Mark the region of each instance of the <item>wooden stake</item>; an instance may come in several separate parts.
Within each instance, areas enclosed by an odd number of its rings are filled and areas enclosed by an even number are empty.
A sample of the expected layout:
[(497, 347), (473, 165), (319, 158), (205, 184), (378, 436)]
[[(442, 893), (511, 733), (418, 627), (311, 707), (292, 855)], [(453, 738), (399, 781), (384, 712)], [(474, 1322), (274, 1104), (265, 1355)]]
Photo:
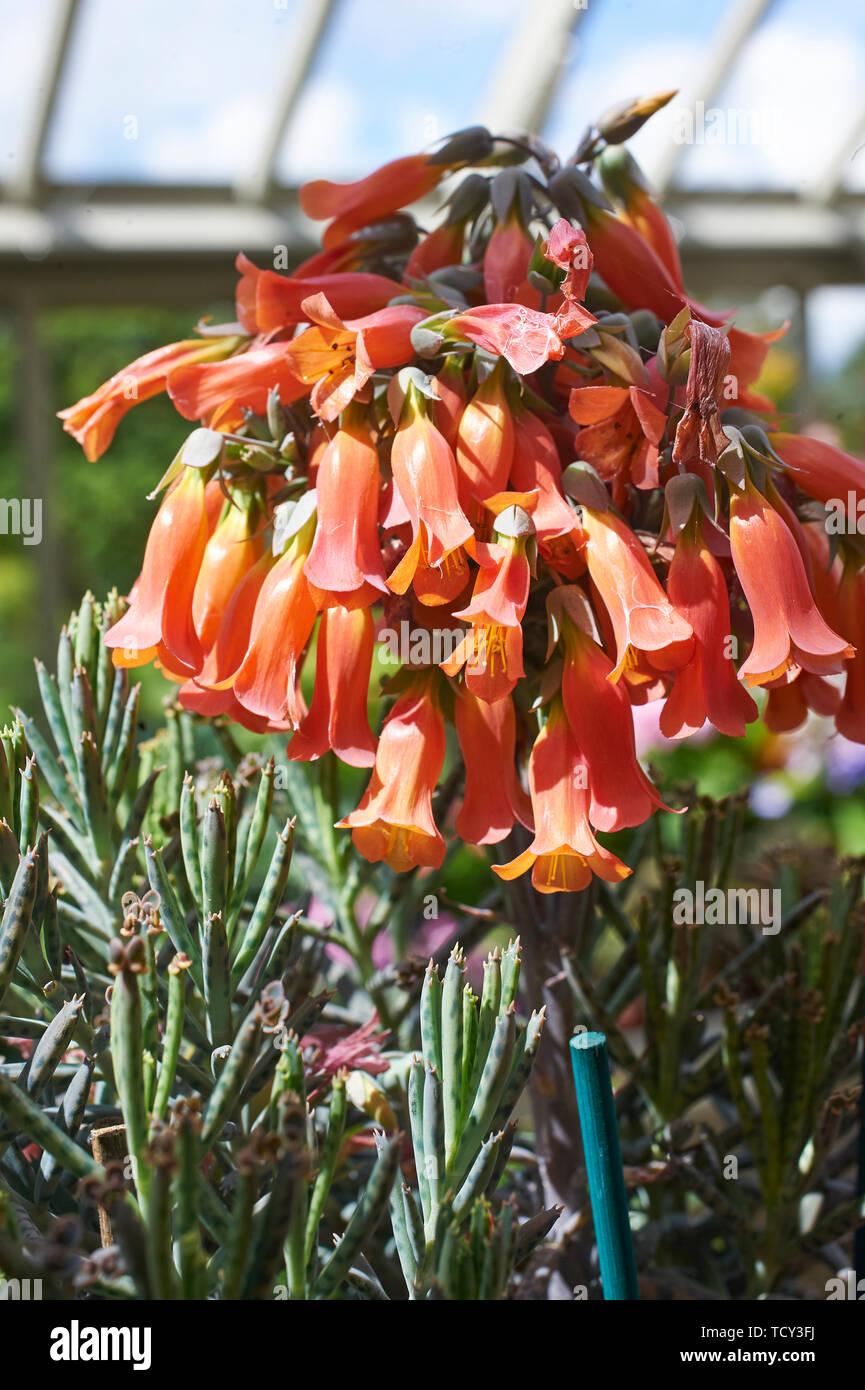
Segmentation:
[[(127, 1163), (128, 1153), (125, 1125), (116, 1124), (91, 1130), (91, 1146), (94, 1158), (104, 1166), (110, 1162)], [(101, 1244), (103, 1248), (116, 1244), (109, 1215), (104, 1205), (100, 1203), (97, 1208), (99, 1220)], [(128, 1186), (132, 1190), (132, 1182)]]

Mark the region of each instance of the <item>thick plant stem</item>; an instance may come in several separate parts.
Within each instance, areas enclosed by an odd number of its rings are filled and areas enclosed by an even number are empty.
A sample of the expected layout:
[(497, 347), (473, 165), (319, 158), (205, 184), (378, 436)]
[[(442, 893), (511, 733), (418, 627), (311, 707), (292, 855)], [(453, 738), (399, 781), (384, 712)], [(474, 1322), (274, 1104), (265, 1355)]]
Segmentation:
[(591, 888), (581, 895), (558, 895), (545, 901), (524, 878), (508, 884), (511, 917), (522, 941), (525, 991), (534, 1004), (545, 1007), (546, 1023), (534, 1065), (529, 1091), (536, 1134), (536, 1146), (545, 1207), (559, 1205), (564, 1209), (551, 1234), (551, 1240), (561, 1239), (556, 1271), (550, 1283), (549, 1298), (556, 1300), (571, 1299), (574, 1283), (586, 1280), (586, 1262), (581, 1252), (565, 1236), (585, 1202), (578, 1180), (583, 1167), (583, 1150), (578, 1115), (573, 1096), (569, 1044), (577, 1023), (591, 1026), (592, 1020), (576, 1017), (571, 989), (562, 967), (562, 949), (576, 949), (592, 910)]

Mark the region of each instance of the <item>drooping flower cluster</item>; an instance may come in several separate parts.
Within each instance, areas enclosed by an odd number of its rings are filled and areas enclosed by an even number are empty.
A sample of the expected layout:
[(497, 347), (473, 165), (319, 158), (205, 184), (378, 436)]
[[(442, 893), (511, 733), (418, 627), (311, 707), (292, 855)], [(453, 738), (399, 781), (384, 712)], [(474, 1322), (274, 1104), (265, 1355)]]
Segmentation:
[[(397, 160), (352, 185), (315, 182), (300, 190), (305, 213), (328, 222), (321, 251), (288, 275), (238, 259), (237, 321), (146, 355), (62, 415), (90, 459), (100, 456), (131, 404), (164, 389), (194, 429), (170, 467), (128, 610), (107, 636), (117, 664), (155, 662), (178, 684), (181, 705), (205, 715), (225, 715), (255, 731), (286, 730), (289, 757), (310, 761), (331, 750), (348, 765), (372, 769), (362, 802), (344, 821), (362, 855), (400, 870), (441, 864), (446, 850), (433, 799), (446, 759), (446, 725), (453, 724), (465, 771), (455, 835), (475, 845), (499, 844), (519, 821), (534, 836), (525, 851), (495, 869), (507, 879), (529, 870), (540, 891), (582, 890), (594, 874), (614, 882), (630, 871), (595, 835), (639, 825), (664, 804), (636, 758), (633, 706), (660, 700), (662, 733), (677, 740), (710, 724), (735, 737), (759, 714), (749, 689), (767, 692), (761, 715), (772, 730), (793, 729), (811, 709), (834, 718), (844, 736), (865, 743), (865, 554), (856, 526), (865, 466), (830, 445), (780, 430), (770, 401), (753, 390), (773, 335), (748, 334), (687, 296), (672, 231), (620, 140), (658, 106), (660, 98), (591, 130), (568, 166), (540, 144), (469, 129), (431, 153)], [(383, 689), (390, 702), (378, 734), (368, 724), (367, 700), (378, 639), (401, 663)], [(432, 230), (403, 210), (447, 181), (447, 192)], [(305, 661), (315, 665), (309, 708), (299, 683)], [(822, 503), (849, 521), (829, 535)]]

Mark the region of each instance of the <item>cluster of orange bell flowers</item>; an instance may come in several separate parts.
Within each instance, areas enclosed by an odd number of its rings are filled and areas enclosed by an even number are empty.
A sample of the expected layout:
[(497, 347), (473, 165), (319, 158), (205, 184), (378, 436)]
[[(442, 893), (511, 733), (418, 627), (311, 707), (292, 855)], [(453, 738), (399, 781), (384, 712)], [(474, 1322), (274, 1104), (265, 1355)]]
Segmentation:
[[(107, 635), (116, 664), (157, 663), (179, 686), (179, 703), (204, 715), (225, 715), (256, 731), (286, 730), (289, 758), (312, 760), (331, 750), (348, 765), (372, 769), (362, 802), (344, 821), (362, 855), (398, 869), (441, 865), (446, 849), (433, 798), (446, 758), (446, 725), (454, 726), (466, 777), (453, 832), (472, 845), (498, 844), (521, 822), (528, 848), (494, 870), (506, 879), (530, 870), (540, 891), (583, 890), (594, 874), (614, 882), (630, 871), (596, 836), (640, 824), (664, 804), (635, 754), (633, 706), (659, 700), (661, 732), (679, 740), (709, 724), (736, 737), (759, 715), (751, 690), (765, 691), (761, 716), (772, 730), (793, 729), (811, 710), (833, 717), (844, 736), (865, 743), (865, 553), (857, 524), (865, 467), (836, 447), (781, 430), (771, 402), (753, 391), (772, 336), (745, 333), (686, 294), (674, 236), (621, 140), (660, 103), (647, 101), (590, 132), (573, 162), (563, 166), (541, 143), (465, 130), (431, 153), (396, 160), (355, 183), (312, 182), (300, 191), (307, 216), (328, 221), (321, 250), (288, 275), (238, 259), (237, 320), (142, 357), (61, 416), (91, 460), (107, 449), (119, 420), (134, 403), (165, 390), (183, 418), (198, 423), (171, 464), (128, 609)], [(367, 719), (376, 640), (401, 632), (400, 668), (384, 685), (387, 712), (377, 733)], [(308, 709), (299, 683), (304, 661), (314, 662), (314, 688)]]

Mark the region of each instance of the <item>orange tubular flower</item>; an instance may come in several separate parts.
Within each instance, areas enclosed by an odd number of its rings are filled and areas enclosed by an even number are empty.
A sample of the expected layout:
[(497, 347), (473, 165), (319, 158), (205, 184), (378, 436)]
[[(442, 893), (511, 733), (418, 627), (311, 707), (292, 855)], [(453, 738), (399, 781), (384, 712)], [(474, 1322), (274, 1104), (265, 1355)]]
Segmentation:
[(339, 823), (341, 828), (351, 828), (354, 846), (371, 862), (385, 861), (395, 872), (405, 872), (417, 866), (438, 868), (443, 861), (446, 847), (433, 819), (432, 796), (443, 765), (446, 745), (444, 722), (426, 677), (397, 701), (382, 727), (371, 781), (357, 809)]
[(308, 388), (294, 374), (286, 343), (276, 343), (265, 346), (254, 347), (225, 361), (184, 365), (172, 371), (168, 380), (167, 391), (178, 412), (187, 420), (202, 420), (211, 428), (230, 431), (243, 424), (243, 407), (260, 414), (265, 412), (269, 392), (276, 387), (283, 402), (292, 402), (306, 394)]
[(587, 237), (594, 256), (595, 269), (612, 292), (628, 309), (646, 308), (667, 324), (685, 306), (686, 296), (654, 249), (631, 224), (603, 208), (587, 202), (585, 206)]
[(423, 197), (437, 186), (446, 171), (446, 166), (430, 162), (426, 155), (414, 155), (391, 161), (363, 179), (344, 184), (323, 180), (309, 182), (300, 188), (300, 201), (303, 212), (313, 220), (334, 219), (324, 232), (322, 243), (325, 248), (334, 247), (357, 229)]
[(839, 734), (854, 742), (865, 743), (865, 566), (861, 566), (861, 556), (851, 554), (846, 561), (837, 597), (839, 629), (856, 648), (856, 654), (846, 667), (847, 674), (843, 696), (835, 721)]
[(424, 316), (424, 311), (409, 305), (395, 305), (357, 319), (343, 321), (323, 294), (317, 294), (304, 301), (303, 311), (313, 324), (288, 345), (293, 370), (307, 387), (312, 387), (309, 403), (322, 420), (333, 420), (353, 399), (377, 369), (402, 365), (411, 360), (414, 351), (411, 340), (411, 330)]
[(540, 547), (544, 549), (544, 542), (570, 534), (576, 525), (575, 514), (567, 502), (561, 489), (562, 466), (554, 438), (542, 420), (519, 406), (513, 415), (514, 443), (511, 479), (514, 489), (526, 493), (537, 489), (538, 501), (532, 516)]
[(462, 260), (465, 236), (465, 223), (461, 221), (447, 221), (421, 239), (409, 258), (404, 273), (406, 283), (424, 279), (435, 271), (449, 265), (459, 265)]
[(304, 573), (305, 565), (311, 541), (311, 525), (307, 524), (290, 542), (265, 577), (256, 599), (246, 652), (230, 683), (239, 702), (253, 714), (263, 716), (276, 723), (286, 720), (290, 728), (298, 728), (307, 712), (299, 686), (299, 669), (303, 652), (310, 637), (317, 613)]
[(292, 327), (304, 321), (306, 316), (302, 308), (303, 300), (323, 292), (335, 313), (344, 318), (355, 318), (370, 314), (385, 307), (391, 299), (402, 293), (402, 287), (396, 282), (381, 275), (363, 272), (334, 273), (300, 277), (283, 275), (271, 270), (260, 270), (242, 254), (235, 260), (242, 277), (237, 290), (238, 317), (242, 325), (251, 333), (267, 333)]
[(526, 548), (533, 531), (529, 515), (518, 507), (511, 507), (496, 520), (496, 544), (476, 543), (475, 549), (480, 565), (471, 600), (465, 608), (454, 613), (454, 617), (471, 621), (472, 628), (451, 657), (441, 664), (446, 673), (452, 676), (465, 662), (467, 686), (474, 695), (490, 703), (505, 698), (524, 674), (522, 654), (522, 620), (529, 597), (530, 571)]
[(455, 704), (455, 723), (465, 765), (466, 777), (464, 800), (456, 821), (457, 834), (466, 842), (480, 845), (498, 843), (511, 832), (515, 818), (530, 830), (533, 826), (530, 800), (520, 784), (514, 760), (516, 741), (516, 721), (513, 703), (509, 696), (490, 704), (477, 698), (465, 687)]
[(677, 244), (668, 220), (650, 194), (642, 172), (624, 145), (608, 147), (601, 160), (601, 169), (604, 185), (609, 193), (623, 204), (623, 219), (638, 232), (664, 265), (674, 283), (681, 286), (683, 282), (681, 263)]
[[(531, 375), (548, 361), (561, 359), (565, 350), (554, 315), (509, 303), (473, 307), (455, 315), (443, 325), (443, 336), (450, 341), (466, 340), (497, 356), (504, 357), (519, 375)], [(596, 322), (591, 315), (587, 315), (589, 322)]]
[(407, 511), (412, 531), (412, 542), (409, 550), (388, 578), (388, 585), (393, 592), (404, 594), (411, 584), (419, 565), (439, 567), (474, 536), (473, 528), (461, 508), (458, 495), (456, 460), (444, 437), (425, 414), (421, 398), (414, 385), (409, 386), (391, 452), (391, 464), (394, 483), (400, 500)]
[(613, 496), (618, 506), (623, 502), (628, 480), (641, 490), (658, 487), (658, 469), (659, 447), (666, 424), (666, 416), (653, 403), (645, 390), (633, 385), (629, 387), (591, 386), (573, 389), (570, 393), (569, 408), (571, 416), (582, 427), (576, 436), (574, 448), (578, 457), (592, 465), (602, 479), (613, 483)]
[(587, 537), (585, 555), (590, 575), (608, 611), (616, 642), (616, 665), (608, 679), (618, 681), (636, 653), (644, 653), (654, 669), (668, 672), (684, 665), (693, 653), (693, 636), (691, 626), (677, 611), (664, 592), (639, 541), (626, 525), (610, 511), (602, 512), (584, 505), (582, 525)]
[(789, 732), (801, 726), (811, 711), (824, 717), (836, 716), (841, 704), (841, 693), (824, 678), (795, 668), (791, 668), (795, 673), (789, 680), (790, 672), (769, 688), (762, 716), (765, 727), (774, 733)]
[(218, 361), (230, 356), (246, 340), (239, 336), (214, 336), (181, 341), (158, 349), (134, 361), (101, 386), (97, 391), (58, 413), (65, 430), (82, 445), (87, 459), (92, 462), (98, 459), (110, 445), (119, 422), (133, 406), (164, 391), (170, 374), (189, 364)]
[(178, 700), (181, 707), (206, 718), (213, 718), (221, 715), (254, 733), (262, 733), (282, 726), (273, 724), (265, 717), (253, 715), (239, 704), (232, 690), (204, 688), (195, 681), (187, 681), (178, 692)]
[(533, 887), (541, 892), (580, 891), (588, 886), (594, 873), (607, 882), (618, 882), (630, 875), (631, 870), (596, 841), (589, 822), (589, 794), (586, 788), (586, 769), (577, 744), (569, 728), (560, 701), (556, 700), (551, 708), (548, 720), (533, 746), (529, 764), (529, 780), (535, 831), (533, 842), (527, 850), (505, 865), (493, 865), (493, 869), (502, 879), (511, 880), (531, 869)]
[(854, 655), (854, 648), (828, 626), (815, 604), (800, 551), (787, 525), (749, 478), (743, 490), (731, 487), (730, 538), (733, 561), (754, 621), (753, 648), (738, 674), (751, 686), (768, 684), (785, 673), (793, 663), (817, 675), (841, 672), (843, 660)]
[(314, 694), (308, 715), (289, 743), (288, 755), (291, 760), (313, 761), (332, 749), (344, 763), (357, 767), (372, 767), (375, 761), (376, 741), (370, 730), (367, 715), (367, 697), (374, 647), (374, 622), (369, 609), (351, 610), (332, 606), (322, 614), (317, 645)]
[(141, 666), (167, 651), (172, 666), (192, 676), (202, 665), (203, 653), (193, 618), (193, 597), (209, 534), (205, 502), (205, 476), (200, 470), (187, 467), (162, 501), (148, 536), (141, 573), (136, 583), (130, 608), (106, 634), (106, 645), (113, 649), (113, 661), (116, 666)]
[(269, 548), (247, 572), (236, 586), (227, 605), (214, 641), (207, 654), (202, 668), (196, 677), (196, 683), (199, 687), (215, 690), (225, 690), (246, 654), (256, 601), (264, 581), (277, 561)]
[(514, 203), (505, 220), (497, 223), (487, 244), (483, 260), (484, 290), (488, 303), (519, 303), (536, 310), (540, 304), (540, 293), (530, 286), (526, 278), (533, 250), (533, 243), (522, 224)]
[(342, 425), (322, 454), (316, 477), (318, 521), (314, 542), (306, 565), (306, 577), (314, 598), (320, 608), (336, 605), (352, 608), (369, 606), (381, 593), (388, 593), (378, 535), (380, 477), (378, 455), (367, 425), (365, 408), (350, 407), (343, 415)]
[(660, 716), (660, 732), (669, 739), (683, 738), (701, 729), (708, 719), (721, 733), (731, 737), (744, 737), (747, 724), (758, 718), (758, 708), (739, 682), (729, 647), (730, 613), (727, 585), (721, 567), (703, 540), (699, 509), (695, 508), (691, 518), (680, 534), (668, 576), (668, 591), (671, 601), (693, 628), (695, 643), (693, 657), (677, 674)]
[(192, 602), (192, 616), (203, 654), (208, 653), (214, 644), (227, 607), (240, 583), (261, 556), (264, 546), (263, 536), (256, 534), (259, 524), (259, 508), (256, 500), (240, 490), (230, 492), (231, 500), (224, 509), (224, 514), (207, 542), (195, 586)]
[(565, 659), (562, 680), (562, 697), (567, 720), (587, 769), (589, 801), (588, 816), (593, 827), (602, 831), (615, 831), (640, 825), (657, 809), (668, 809), (639, 764), (636, 753), (632, 708), (624, 686), (609, 681), (614, 664), (579, 622), (565, 612), (562, 616), (562, 638)]
[(769, 434), (770, 445), (787, 466), (792, 481), (808, 496), (825, 503), (835, 500), (844, 504), (847, 515), (855, 527), (859, 515), (858, 506), (865, 497), (865, 463), (832, 445), (809, 436), (784, 433)]
[(433, 416), (434, 422), (452, 450), (456, 449), (459, 426), (466, 403), (466, 387), (459, 361), (453, 357), (448, 357), (434, 380), (436, 396), (433, 407)]
[(463, 413), (457, 433), (456, 454), (461, 503), (467, 511), (471, 502), (483, 502), (506, 489), (513, 458), (514, 439), (512, 418), (505, 392), (503, 363), (499, 361), (492, 372), (479, 386)]
[(560, 287), (561, 300), (556, 308), (555, 315), (558, 332), (562, 338), (577, 336), (597, 320), (582, 306), (594, 261), (585, 233), (580, 229), (576, 229), (565, 219), (560, 219), (552, 228), (544, 252), (546, 259), (566, 272)]

